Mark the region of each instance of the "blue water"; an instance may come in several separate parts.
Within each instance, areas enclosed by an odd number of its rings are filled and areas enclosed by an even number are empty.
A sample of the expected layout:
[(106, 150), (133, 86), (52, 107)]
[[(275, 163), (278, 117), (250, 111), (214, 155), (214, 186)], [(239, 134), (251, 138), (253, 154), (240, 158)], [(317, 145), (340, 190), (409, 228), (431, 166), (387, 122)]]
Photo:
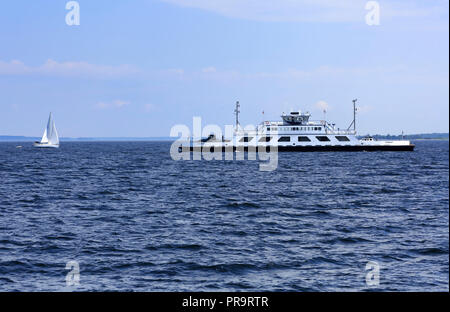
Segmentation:
[[(280, 153), (277, 171), (260, 172), (257, 161), (173, 161), (169, 155), (170, 143), (141, 142), (65, 143), (58, 150), (34, 149), (27, 143), (17, 150), (18, 143), (0, 143), (0, 291), (132, 290), (139, 291), (384, 291), (449, 291), (449, 143), (440, 141), (417, 141), (415, 152), (295, 153)], [(66, 262), (78, 261), (80, 268), (80, 286), (66, 286)], [(366, 285), (366, 264), (369, 260), (379, 263), (379, 285)]]

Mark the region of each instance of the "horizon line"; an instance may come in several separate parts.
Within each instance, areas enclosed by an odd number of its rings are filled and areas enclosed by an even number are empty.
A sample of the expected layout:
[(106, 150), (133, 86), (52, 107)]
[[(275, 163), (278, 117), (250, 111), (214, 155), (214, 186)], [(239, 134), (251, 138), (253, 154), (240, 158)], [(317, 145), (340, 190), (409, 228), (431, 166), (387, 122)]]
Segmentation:
[[(145, 141), (147, 140), (152, 141), (170, 141), (175, 140), (179, 137), (163, 136), (135, 137), (131, 136), (127, 137), (115, 137), (61, 137), (60, 140), (63, 141), (111, 141), (115, 140), (122, 141), (130, 140)], [(7, 135), (0, 135), (0, 141), (9, 141), (11, 142), (15, 140), (20, 141), (31, 141), (35, 140), (40, 139), (40, 136)], [(449, 137), (449, 132), (430, 132), (426, 133), (419, 133), (403, 134), (405, 137), (416, 136), (445, 136)], [(386, 137), (386, 136), (393, 137), (402, 136), (402, 134), (365, 134), (357, 134), (357, 136), (362, 136), (366, 135)]]

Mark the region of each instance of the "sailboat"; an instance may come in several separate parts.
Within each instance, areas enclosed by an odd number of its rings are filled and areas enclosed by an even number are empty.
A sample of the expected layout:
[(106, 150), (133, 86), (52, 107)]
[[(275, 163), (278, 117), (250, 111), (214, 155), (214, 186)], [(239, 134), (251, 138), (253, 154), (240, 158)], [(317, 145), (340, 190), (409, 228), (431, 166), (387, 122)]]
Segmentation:
[(52, 113), (50, 113), (46, 129), (45, 129), (44, 133), (40, 142), (36, 142), (34, 143), (34, 147), (47, 148), (58, 148), (59, 146), (59, 139), (55, 124), (52, 115)]

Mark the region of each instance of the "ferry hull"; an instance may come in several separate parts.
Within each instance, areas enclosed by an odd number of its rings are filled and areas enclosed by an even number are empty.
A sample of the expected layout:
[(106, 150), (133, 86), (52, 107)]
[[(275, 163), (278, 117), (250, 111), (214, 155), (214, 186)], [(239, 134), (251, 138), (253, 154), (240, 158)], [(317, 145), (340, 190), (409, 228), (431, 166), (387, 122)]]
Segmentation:
[[(323, 146), (278, 146), (278, 152), (359, 152), (364, 151), (368, 152), (379, 151), (413, 151), (415, 147), (414, 143), (407, 145), (365, 145), (367, 146), (359, 145), (355, 145), (339, 146), (335, 145)], [(223, 152), (230, 152), (241, 151), (248, 152), (249, 148), (247, 146), (243, 147), (235, 147), (216, 147), (216, 151), (220, 151), (221, 148)], [(197, 146), (192, 146), (188, 149), (192, 152), (201, 152), (201, 147)], [(265, 146), (256, 148), (256, 152), (260, 149), (269, 152), (269, 147), (263, 147)], [(212, 152), (215, 150), (211, 147), (204, 147), (202, 151), (207, 151), (208, 149)], [(255, 150), (254, 146), (251, 150)]]
[(376, 145), (370, 146), (357, 146), (359, 145), (351, 146), (279, 146), (278, 150), (282, 152), (347, 152), (368, 151), (366, 152), (375, 151), (413, 151), (415, 146), (416, 145), (410, 144), (412, 145), (407, 145), (391, 146), (387, 145), (385, 146), (381, 145), (377, 146)]

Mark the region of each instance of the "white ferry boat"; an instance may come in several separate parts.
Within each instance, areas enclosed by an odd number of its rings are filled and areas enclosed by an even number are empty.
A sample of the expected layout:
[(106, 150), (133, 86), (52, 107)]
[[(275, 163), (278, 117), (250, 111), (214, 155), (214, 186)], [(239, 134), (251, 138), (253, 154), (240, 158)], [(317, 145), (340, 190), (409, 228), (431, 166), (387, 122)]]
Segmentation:
[(258, 125), (256, 129), (250, 130), (243, 129), (239, 123), (240, 104), (237, 101), (235, 110), (236, 120), (236, 125), (234, 129), (233, 138), (218, 138), (213, 134), (204, 139), (193, 141), (190, 145), (190, 151), (200, 151), (208, 148), (212, 151), (235, 151), (264, 150), (269, 151), (271, 146), (276, 146), (278, 151), (295, 151), (299, 152), (314, 151), (413, 151), (415, 146), (408, 140), (377, 140), (369, 136), (359, 139), (356, 130), (356, 100), (353, 100), (354, 117), (352, 122), (346, 130), (337, 129), (335, 124), (322, 120), (316, 121), (310, 120), (311, 115), (307, 112), (295, 111), (281, 115), (282, 121), (265, 121)]

